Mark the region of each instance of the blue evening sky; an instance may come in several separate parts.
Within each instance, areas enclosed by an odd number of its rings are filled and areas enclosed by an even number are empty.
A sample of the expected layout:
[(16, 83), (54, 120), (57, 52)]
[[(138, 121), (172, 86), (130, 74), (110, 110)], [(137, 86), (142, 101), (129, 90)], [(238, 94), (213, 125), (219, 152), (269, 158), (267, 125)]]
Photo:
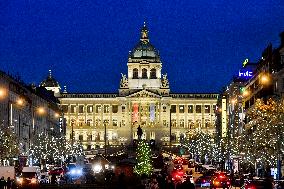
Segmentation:
[(67, 85), (68, 92), (117, 92), (121, 75), (120, 73), (127, 73), (127, 63), (128, 53), (138, 41), (140, 36), (140, 29), (146, 20), (151, 43), (159, 50), (163, 64), (163, 73), (168, 73), (171, 88), (171, 92), (219, 92), (222, 86), (226, 85), (238, 71), (244, 59), (248, 58), (252, 61), (257, 61), (261, 56), (262, 51), (271, 41), (275, 48), (280, 44), (279, 33), (284, 31), (284, 0), (195, 0), (149, 0), (133, 1), (117, 0), (113, 1), (105, 0), (0, 0), (0, 69), (13, 74), (19, 74), (26, 83), (34, 83), (38, 84), (48, 75), (48, 70), (52, 68), (53, 74), (62, 86)]

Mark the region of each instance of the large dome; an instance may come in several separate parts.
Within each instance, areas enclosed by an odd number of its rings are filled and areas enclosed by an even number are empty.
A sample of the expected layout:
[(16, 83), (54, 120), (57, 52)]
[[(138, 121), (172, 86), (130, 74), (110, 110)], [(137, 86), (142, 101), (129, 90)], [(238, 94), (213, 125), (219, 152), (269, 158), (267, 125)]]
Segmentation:
[(58, 82), (53, 78), (51, 74), (51, 70), (49, 70), (49, 74), (47, 78), (41, 82), (40, 86), (45, 87), (60, 87)]
[(148, 31), (147, 27), (146, 26), (144, 22), (144, 25), (141, 30), (141, 36), (140, 40), (133, 50), (130, 53), (130, 58), (146, 58), (154, 59), (159, 58), (159, 54), (158, 52), (153, 45), (149, 42)]
[(140, 41), (132, 51), (131, 54), (131, 58), (158, 58), (159, 56), (158, 52), (154, 47), (153, 45), (148, 42), (144, 43), (143, 41)]

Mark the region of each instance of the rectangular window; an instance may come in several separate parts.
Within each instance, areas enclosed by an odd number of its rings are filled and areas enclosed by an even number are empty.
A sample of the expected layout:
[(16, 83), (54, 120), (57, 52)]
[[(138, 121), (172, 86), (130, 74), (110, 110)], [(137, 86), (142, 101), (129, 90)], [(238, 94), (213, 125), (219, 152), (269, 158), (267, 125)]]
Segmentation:
[(184, 113), (184, 105), (179, 105), (179, 113)]
[(193, 120), (188, 120), (188, 127), (189, 129), (193, 129), (194, 128), (194, 124)]
[(117, 126), (117, 120), (115, 119), (113, 119), (113, 126)]
[(79, 105), (79, 113), (84, 113), (84, 105)]
[(85, 121), (83, 120), (85, 119), (79, 119), (78, 123), (79, 121), (79, 126), (82, 127), (83, 126)]
[(68, 113), (68, 105), (63, 105), (61, 106), (62, 108), (63, 113)]
[(193, 113), (193, 105), (188, 105), (188, 113)]
[(75, 113), (76, 111), (76, 105), (71, 105), (71, 110), (70, 111), (71, 113)]
[(172, 123), (172, 127), (176, 127), (177, 126), (176, 121), (176, 119), (173, 119), (171, 125)]
[(112, 105), (112, 113), (117, 113), (118, 111), (118, 105)]
[(167, 126), (167, 121), (165, 120), (163, 120), (163, 126), (167, 127), (165, 126)]
[(217, 105), (213, 105), (213, 113), (215, 113), (217, 111), (216, 106)]
[(181, 119), (180, 122), (180, 127), (184, 128), (184, 119)]
[(122, 106), (122, 112), (125, 112), (125, 106)]
[(92, 135), (88, 135), (87, 138), (88, 141), (92, 141)]
[(101, 105), (96, 105), (96, 113), (100, 113), (101, 111)]
[(171, 105), (171, 111), (170, 109), (171, 113), (176, 113), (176, 105)]
[(201, 105), (196, 105), (196, 113), (201, 113)]
[(95, 125), (96, 127), (100, 126), (101, 122), (101, 120), (100, 119), (96, 119)]
[(104, 113), (109, 113), (109, 105), (104, 105)]
[(79, 135), (79, 141), (83, 141), (83, 135)]
[(205, 128), (209, 128), (210, 126), (210, 121), (211, 120), (207, 119), (205, 121)]
[(163, 106), (163, 112), (166, 112), (167, 108), (166, 106)]
[(125, 126), (126, 124), (125, 120), (122, 120), (121, 122), (121, 126)]
[(87, 108), (87, 113), (92, 113), (93, 111), (93, 105), (88, 105)]
[(205, 105), (204, 108), (205, 113), (210, 113), (210, 105)]
[(88, 119), (87, 122), (87, 126), (91, 126), (92, 124), (92, 119)]

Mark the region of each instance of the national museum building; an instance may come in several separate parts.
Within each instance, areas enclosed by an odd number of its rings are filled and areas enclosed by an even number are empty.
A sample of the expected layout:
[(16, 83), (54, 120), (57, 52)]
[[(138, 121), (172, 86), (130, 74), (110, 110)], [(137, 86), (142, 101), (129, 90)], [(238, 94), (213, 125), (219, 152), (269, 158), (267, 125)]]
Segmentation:
[[(169, 145), (171, 136), (171, 144), (175, 145), (192, 133), (202, 130), (212, 133), (215, 133), (215, 112), (218, 94), (206, 93), (207, 94), (187, 93), (178, 94), (170, 92), (170, 85), (166, 74), (162, 74), (162, 63), (158, 52), (150, 42), (148, 35), (148, 28), (144, 25), (141, 30), (141, 37), (138, 43), (132, 51), (130, 51), (127, 64), (128, 68), (127, 75), (122, 74), (119, 88), (117, 93), (107, 94), (103, 94), (92, 93), (88, 94), (68, 93), (65, 91), (59, 95), (59, 98), (67, 125), (66, 130), (67, 139), (71, 139), (82, 142), (84, 148), (89, 150), (106, 145), (125, 145), (132, 144), (134, 140), (138, 138), (137, 133), (137, 129), (140, 124), (143, 131), (142, 139), (154, 141), (156, 145)], [(51, 77), (53, 85), (44, 85), (55, 91), (59, 88), (58, 83)]]

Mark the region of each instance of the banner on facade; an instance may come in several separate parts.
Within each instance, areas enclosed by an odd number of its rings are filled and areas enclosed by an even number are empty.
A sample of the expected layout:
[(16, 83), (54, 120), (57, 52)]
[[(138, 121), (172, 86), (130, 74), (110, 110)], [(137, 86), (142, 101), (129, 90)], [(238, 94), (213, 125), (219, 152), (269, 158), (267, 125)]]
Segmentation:
[(134, 103), (132, 109), (132, 123), (140, 121), (139, 120), (139, 116), (138, 111), (139, 113), (139, 107), (137, 103)]
[(155, 119), (155, 104), (151, 103), (150, 106), (150, 120), (152, 123)]

